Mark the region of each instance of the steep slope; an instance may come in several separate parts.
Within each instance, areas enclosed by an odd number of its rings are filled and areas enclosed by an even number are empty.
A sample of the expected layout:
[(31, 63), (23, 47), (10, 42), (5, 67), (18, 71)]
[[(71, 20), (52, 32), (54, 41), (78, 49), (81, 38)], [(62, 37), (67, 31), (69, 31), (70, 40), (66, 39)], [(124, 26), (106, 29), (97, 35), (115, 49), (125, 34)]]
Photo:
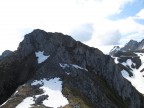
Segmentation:
[(143, 88), (144, 80), (144, 52), (143, 48), (144, 44), (144, 40), (142, 40), (142, 41), (138, 43), (137, 41), (131, 40), (125, 45), (125, 46), (118, 51), (113, 53), (114, 54), (110, 53), (113, 58), (114, 58), (115, 62), (121, 69), (121, 73), (124, 78), (131, 82), (131, 83), (140, 93), (144, 95), (144, 86)]
[[(76, 41), (69, 36), (58, 33), (48, 33), (42, 30), (37, 29), (31, 33), (26, 35), (24, 39), (20, 44), (17, 51), (16, 51), (10, 56), (0, 61), (0, 101), (1, 105), (4, 101), (6, 101), (0, 108), (22, 108), (23, 105), (28, 105), (24, 107), (43, 108), (51, 107), (58, 108), (56, 107), (73, 108), (144, 108), (144, 98), (126, 79), (122, 77), (121, 72), (121, 68), (115, 64), (113, 59), (109, 56), (103, 54), (100, 50), (86, 46), (80, 42)], [(7, 101), (6, 100), (11, 94), (11, 97)]]
[(136, 55), (129, 55), (113, 57), (115, 59), (115, 63), (117, 63), (122, 70), (121, 72), (124, 78), (125, 78), (132, 83), (132, 84), (138, 91), (144, 95), (144, 86), (143, 88), (144, 80), (144, 53), (136, 52), (132, 52)]

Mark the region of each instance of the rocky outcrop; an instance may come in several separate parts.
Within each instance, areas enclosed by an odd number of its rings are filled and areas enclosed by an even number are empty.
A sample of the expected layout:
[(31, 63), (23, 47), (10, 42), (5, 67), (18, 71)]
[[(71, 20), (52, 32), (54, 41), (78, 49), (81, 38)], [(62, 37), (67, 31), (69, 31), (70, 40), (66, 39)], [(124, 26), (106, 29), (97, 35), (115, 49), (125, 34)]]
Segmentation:
[(114, 46), (113, 49), (108, 53), (112, 56), (120, 50), (120, 47), (118, 46)]
[(137, 41), (131, 40), (122, 48), (121, 47), (121, 51), (133, 51), (137, 49), (139, 45), (139, 43)]
[(144, 38), (140, 43), (139, 41), (139, 45), (137, 49), (137, 50), (141, 50), (144, 49)]
[(37, 61), (35, 56), (34, 53), (29, 54), (27, 57), (23, 58), (22, 59), (18, 52), (19, 51), (17, 51), (13, 53), (9, 56), (4, 58), (0, 61), (0, 104), (1, 104), (5, 101), (14, 93), (18, 86), (24, 83), (30, 78), (32, 77), (36, 69), (36, 67)]
[[(115, 64), (113, 59), (109, 56), (104, 54), (99, 50), (95, 48), (89, 47), (85, 45), (80, 42), (76, 41), (69, 36), (58, 33), (48, 33), (42, 30), (37, 29), (31, 33), (26, 35), (24, 39), (20, 44), (16, 53), (7, 58), (9, 60), (15, 58), (12, 62), (9, 63), (9, 67), (5, 69), (6, 73), (14, 77), (6, 79), (6, 75), (4, 72), (4, 80), (0, 79), (0, 80), (6, 82), (0, 84), (0, 88), (2, 88), (0, 93), (1, 97), (7, 94), (11, 94), (19, 85), (24, 83), (29, 87), (31, 91), (30, 95), (34, 94), (35, 88), (31, 87), (31, 83), (35, 80), (40, 80), (45, 78), (48, 79), (56, 77), (60, 77), (63, 82), (63, 94), (67, 97), (70, 102), (70, 106), (76, 105), (80, 106), (81, 104), (74, 102), (73, 97), (78, 96), (86, 104), (91, 108), (132, 108), (144, 108), (144, 97), (132, 86), (130, 82), (123, 78), (121, 74), (121, 69)], [(40, 64), (37, 63), (37, 59), (34, 53), (39, 51), (44, 51), (44, 55), (50, 55), (47, 60)], [(5, 84), (14, 79), (18, 79), (15, 81), (13, 81), (15, 86), (11, 85), (13, 87), (11, 88), (8, 86), (4, 93), (2, 90)], [(2, 63), (7, 63), (6, 59), (2, 60), (0, 65), (0, 67)], [(41, 103), (43, 98), (40, 98), (40, 101), (37, 102), (37, 104)], [(2, 108), (9, 104), (9, 100), (3, 107)], [(1, 104), (5, 99), (1, 98)], [(12, 89), (12, 92), (9, 92), (8, 89)], [(16, 99), (16, 97), (10, 99)], [(15, 68), (11, 67), (14, 65)], [(12, 72), (8, 71), (11, 69)], [(0, 74), (2, 74), (1, 70)]]
[(5, 57), (10, 56), (12, 53), (13, 52), (9, 50), (5, 50), (0, 57), (0, 60), (4, 58)]

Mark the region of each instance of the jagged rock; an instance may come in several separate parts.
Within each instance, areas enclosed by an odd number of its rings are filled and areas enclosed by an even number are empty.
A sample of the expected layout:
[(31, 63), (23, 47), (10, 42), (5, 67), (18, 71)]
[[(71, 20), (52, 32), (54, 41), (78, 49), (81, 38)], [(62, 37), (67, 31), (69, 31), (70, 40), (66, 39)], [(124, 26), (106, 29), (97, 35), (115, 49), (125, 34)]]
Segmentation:
[(13, 52), (9, 50), (5, 50), (0, 57), (0, 60), (4, 58), (5, 57), (10, 56), (12, 53)]
[(139, 45), (137, 49), (137, 50), (141, 50), (144, 49), (144, 38), (140, 43), (139, 41)]
[[(20, 44), (15, 54), (5, 59), (0, 62), (0, 66), (9, 62), (8, 68), (4, 69), (2, 66), (0, 69), (0, 76), (3, 75), (3, 79), (0, 79), (1, 84), (0, 85), (0, 97), (7, 95), (5, 99), (0, 98), (0, 103), (4, 102), (14, 91), (20, 84), (26, 83), (31, 86), (31, 84), (34, 80), (49, 79), (56, 77), (60, 77), (63, 82), (63, 94), (70, 100), (70, 104), (74, 103), (75, 97), (80, 99), (80, 105), (81, 107), (85, 105), (89, 106), (91, 108), (133, 108), (144, 108), (144, 97), (132, 86), (130, 82), (123, 78), (121, 74), (121, 70), (118, 65), (115, 64), (113, 59), (109, 56), (104, 54), (99, 50), (95, 48), (89, 47), (85, 45), (78, 41), (76, 41), (69, 36), (58, 33), (48, 33), (42, 30), (37, 29), (31, 33), (26, 35), (24, 39)], [(38, 64), (37, 59), (34, 53), (39, 51), (44, 51), (44, 55), (50, 55), (49, 58), (40, 64)], [(71, 66), (67, 68), (61, 68), (60, 63), (67, 64)], [(5, 89), (4, 85), (8, 85), (11, 81), (15, 82), (9, 86)], [(77, 68), (72, 66), (72, 64), (77, 65), (83, 68)], [(6, 71), (7, 74), (2, 75), (2, 70)], [(9, 78), (7, 78), (7, 75), (14, 76)], [(14, 58), (11, 63), (9, 60)], [(33, 92), (34, 87), (30, 92)], [(4, 104), (8, 105), (9, 103)], [(41, 86), (37, 86), (38, 88)], [(12, 90), (11, 92), (8, 90)], [(8, 71), (11, 70), (12, 72)]]
[(139, 43), (137, 41), (131, 40), (122, 48), (121, 47), (121, 51), (132, 51), (136, 50), (139, 45)]
[(41, 104), (44, 100), (48, 98), (48, 95), (43, 95), (39, 96), (35, 101), (35, 104)]
[(109, 54), (112, 56), (120, 50), (120, 47), (118, 46), (114, 46), (114, 47), (110, 52)]

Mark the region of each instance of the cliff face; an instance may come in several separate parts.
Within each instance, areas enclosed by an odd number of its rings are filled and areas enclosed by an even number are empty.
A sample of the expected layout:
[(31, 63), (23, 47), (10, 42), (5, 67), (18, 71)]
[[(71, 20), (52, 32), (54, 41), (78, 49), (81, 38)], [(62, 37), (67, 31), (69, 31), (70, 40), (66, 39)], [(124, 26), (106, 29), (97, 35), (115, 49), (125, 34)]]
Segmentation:
[[(52, 79), (59, 78), (62, 83), (62, 94), (67, 98), (68, 102), (65, 106), (61, 105), (66, 108), (68, 107), (93, 108), (140, 108), (144, 108), (144, 98), (126, 79), (122, 77), (121, 72), (121, 68), (115, 64), (113, 59), (109, 56), (103, 54), (100, 50), (86, 46), (80, 42), (76, 41), (69, 36), (58, 33), (48, 33), (44, 31), (37, 29), (31, 33), (26, 35), (24, 39), (20, 44), (17, 51), (16, 51), (10, 56), (0, 61), (0, 76), (2, 76), (0, 79), (0, 101), (1, 105), (10, 95), (12, 95), (9, 99), (1, 108), (14, 108), (19, 105), (22, 101), (28, 97), (34, 99), (32, 107), (36, 107), (40, 106), (40, 108), (53, 107), (49, 105), (45, 104), (45, 101), (50, 99), (50, 95), (46, 94), (45, 89), (41, 87), (45, 84), (44, 80), (49, 81)], [(42, 83), (32, 84), (37, 81), (41, 81)], [(15, 89), (19, 92), (14, 93)], [(21, 86), (21, 84), (25, 84)]]

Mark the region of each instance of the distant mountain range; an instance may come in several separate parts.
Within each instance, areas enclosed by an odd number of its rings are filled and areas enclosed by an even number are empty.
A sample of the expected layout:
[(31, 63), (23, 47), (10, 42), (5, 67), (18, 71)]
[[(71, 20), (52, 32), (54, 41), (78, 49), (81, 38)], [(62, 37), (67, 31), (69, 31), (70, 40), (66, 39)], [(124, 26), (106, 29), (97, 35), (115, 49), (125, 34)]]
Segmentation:
[[(134, 84), (129, 81), (135, 81), (129, 77), (134, 77), (136, 68), (139, 71), (138, 75), (141, 76), (140, 72), (143, 72), (141, 60), (143, 59), (143, 55), (134, 53), (135, 58), (129, 58), (121, 59), (121, 55), (119, 56), (115, 56), (117, 52), (122, 50), (118, 47), (115, 47), (113, 56), (105, 55), (98, 49), (90, 47), (80, 42), (75, 40), (71, 37), (67, 35), (63, 35), (62, 33), (55, 33), (47, 32), (37, 29), (32, 32), (26, 35), (23, 41), (19, 45), (17, 50), (13, 52), (9, 52), (1, 56), (0, 63), (0, 108), (144, 108), (144, 99), (143, 92), (139, 91), (141, 87), (137, 88)], [(138, 42), (137, 48), (139, 48), (139, 44)], [(132, 49), (131, 47), (126, 49)]]
[(144, 39), (140, 42), (138, 42), (134, 40), (130, 40), (125, 46), (121, 48), (118, 46), (114, 46), (114, 47), (110, 52), (110, 53), (108, 54), (113, 55), (119, 52), (130, 52), (139, 51), (143, 51), (144, 49)]

